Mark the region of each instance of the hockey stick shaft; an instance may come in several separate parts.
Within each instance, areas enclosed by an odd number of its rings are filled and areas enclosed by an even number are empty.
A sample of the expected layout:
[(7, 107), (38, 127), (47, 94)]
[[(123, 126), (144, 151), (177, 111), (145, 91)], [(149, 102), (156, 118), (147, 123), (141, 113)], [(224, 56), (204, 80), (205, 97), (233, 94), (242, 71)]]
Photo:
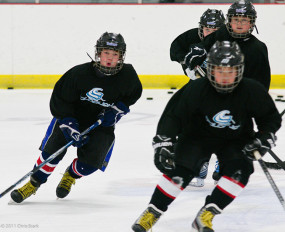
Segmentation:
[(262, 169), (272, 188), (281, 204), (284, 210), (285, 210), (285, 202), (283, 197), (273, 179), (266, 166), (264, 162), (261, 158), (261, 156), (259, 152), (258, 151), (254, 151), (254, 155), (255, 157), (258, 161)]
[[(15, 183), (8, 188), (0, 194), (0, 198), (1, 198), (6, 194), (9, 192), (19, 184), (30, 176), (35, 173), (45, 165), (53, 160), (58, 156), (65, 150), (74, 143), (71, 141), (64, 146), (54, 153), (48, 158), (43, 162), (36, 167), (25, 175)], [(102, 123), (102, 120), (100, 119), (97, 121), (92, 125), (84, 131), (81, 134), (81, 136), (88, 134), (89, 132), (98, 126)]]
[(285, 111), (285, 109), (280, 113), (281, 117), (284, 115)]

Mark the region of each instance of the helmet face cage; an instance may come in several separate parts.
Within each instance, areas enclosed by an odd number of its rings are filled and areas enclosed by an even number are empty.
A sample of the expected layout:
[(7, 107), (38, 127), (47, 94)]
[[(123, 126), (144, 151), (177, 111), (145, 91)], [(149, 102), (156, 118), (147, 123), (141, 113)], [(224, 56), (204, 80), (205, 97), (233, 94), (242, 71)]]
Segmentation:
[[(257, 14), (254, 7), (251, 2), (242, 0), (241, 0), (232, 4), (228, 11), (227, 18), (227, 25), (226, 23), (227, 29), (232, 37), (237, 38), (245, 38), (249, 37), (253, 30), (254, 29), (257, 16)], [(245, 17), (250, 19), (250, 22), (251, 26), (247, 32), (243, 33), (235, 33), (232, 28), (230, 24), (233, 16), (241, 17)]]
[[(108, 76), (117, 74), (123, 67), (124, 63), (126, 49), (126, 45), (124, 40), (122, 36), (119, 34), (105, 32), (97, 41), (95, 48), (95, 65), (98, 69), (99, 71)], [(119, 59), (116, 66), (114, 67), (108, 67), (101, 65), (100, 60), (101, 53), (104, 49), (112, 50), (120, 52), (119, 53)]]
[[(226, 94), (232, 92), (238, 85), (243, 78), (244, 64), (244, 57), (240, 50), (239, 46), (234, 42), (225, 41), (221, 42), (217, 41), (210, 50), (208, 54), (207, 76), (211, 84), (216, 90), (217, 92)], [(228, 78), (232, 78), (232, 76), (227, 77), (226, 73), (231, 73), (233, 68), (236, 73), (235, 77), (234, 82), (230, 83), (225, 83), (221, 84), (217, 82), (216, 78), (214, 75), (215, 69), (219, 69), (220, 72), (222, 72), (222, 78), (224, 79)], [(232, 69), (226, 69), (230, 67)]]
[(222, 11), (221, 10), (211, 9), (207, 9), (200, 18), (200, 20), (198, 30), (198, 34), (201, 40), (205, 39), (204, 38), (203, 28), (205, 27), (210, 28), (217, 29), (222, 26), (225, 22), (225, 18)]

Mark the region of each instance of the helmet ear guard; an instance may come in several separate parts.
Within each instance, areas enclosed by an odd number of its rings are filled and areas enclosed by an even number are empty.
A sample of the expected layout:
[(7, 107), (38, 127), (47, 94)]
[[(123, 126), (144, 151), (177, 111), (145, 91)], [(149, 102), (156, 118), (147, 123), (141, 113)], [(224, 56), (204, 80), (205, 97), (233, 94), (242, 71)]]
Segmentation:
[[(217, 41), (210, 50), (208, 54), (207, 61), (207, 77), (212, 85), (216, 90), (217, 92), (222, 93), (229, 93), (233, 91), (238, 85), (243, 78), (244, 64), (244, 56), (241, 51), (237, 43), (236, 42), (222, 41), (223, 42)], [(228, 72), (223, 70), (226, 68), (235, 68), (236, 74), (234, 82), (227, 84), (222, 84), (217, 82), (214, 74), (214, 70), (218, 67), (221, 68), (223, 75)], [(227, 78), (226, 76), (223, 78)]]
[[(97, 41), (96, 45), (95, 46), (95, 60), (94, 64), (98, 69), (101, 72), (105, 75), (109, 76), (110, 75), (114, 75), (120, 71), (123, 67), (125, 57), (126, 49), (126, 44), (122, 35), (113, 33), (106, 32), (101, 35), (101, 36)], [(119, 59), (116, 66), (114, 67), (106, 67), (100, 64), (100, 56), (103, 49), (118, 51), (120, 55)]]
[(217, 29), (222, 26), (225, 22), (225, 18), (223, 13), (221, 10), (211, 9), (207, 9), (200, 18), (200, 20), (198, 30), (198, 34), (201, 40), (203, 40), (204, 36), (203, 29), (205, 27)]

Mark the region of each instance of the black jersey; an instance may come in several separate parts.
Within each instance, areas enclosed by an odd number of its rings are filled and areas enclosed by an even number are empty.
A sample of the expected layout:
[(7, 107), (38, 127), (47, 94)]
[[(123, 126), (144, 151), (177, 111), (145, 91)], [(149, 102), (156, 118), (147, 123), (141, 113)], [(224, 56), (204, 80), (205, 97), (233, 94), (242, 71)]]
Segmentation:
[(241, 50), (244, 55), (245, 59), (244, 77), (251, 78), (259, 82), (268, 90), (269, 90), (271, 78), (271, 74), (269, 62), (268, 57), (268, 53), (267, 46), (253, 35), (251, 35), (247, 38), (239, 39), (233, 38), (229, 33), (225, 24), (216, 31), (205, 37), (203, 41), (200, 43), (208, 52), (216, 41), (236, 41), (238, 44)]
[(198, 34), (198, 28), (193, 28), (195, 29), (191, 29), (181, 34), (177, 37), (175, 39), (171, 44), (170, 51), (170, 57), (172, 61), (176, 61), (180, 63), (180, 62), (184, 60), (185, 55), (189, 52), (189, 48), (191, 44), (193, 44), (201, 42), (201, 40)]
[(218, 138), (226, 140), (237, 139), (247, 139), (251, 138), (254, 132), (252, 118), (254, 118), (259, 131), (275, 133), (281, 126), (281, 117), (271, 97), (262, 85), (254, 80), (246, 79), (242, 80), (232, 93), (226, 94), (218, 93), (211, 85), (207, 78), (200, 78), (187, 85), (178, 99), (177, 106), (168, 112), (168, 117), (172, 120), (165, 120), (164, 125), (160, 125), (160, 133), (170, 137), (174, 137), (182, 133), (184, 135), (190, 138), (196, 139), (203, 138)]
[(120, 101), (129, 106), (135, 103), (140, 98), (142, 91), (142, 86), (140, 81), (136, 72), (131, 64), (125, 64), (120, 72), (111, 76), (104, 76), (94, 67), (93, 62), (89, 62), (74, 67), (69, 70), (59, 79), (54, 88), (50, 102), (50, 109), (53, 116), (60, 119), (67, 117), (72, 117), (76, 118), (81, 126), (87, 127), (94, 123), (97, 119), (98, 114), (102, 112), (102, 110), (112, 106), (116, 103)]

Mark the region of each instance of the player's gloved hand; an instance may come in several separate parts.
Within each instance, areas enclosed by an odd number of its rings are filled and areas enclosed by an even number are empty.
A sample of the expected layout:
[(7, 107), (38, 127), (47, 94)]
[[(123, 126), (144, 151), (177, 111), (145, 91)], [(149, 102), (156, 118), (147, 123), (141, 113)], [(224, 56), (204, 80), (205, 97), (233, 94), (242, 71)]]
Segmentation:
[(242, 151), (250, 160), (256, 160), (255, 156), (254, 155), (254, 151), (258, 150), (261, 156), (262, 156), (269, 150), (275, 146), (275, 142), (277, 138), (273, 133), (264, 133), (266, 134), (262, 134), (256, 138), (250, 143), (246, 145)]
[(101, 125), (105, 127), (107, 127), (115, 125), (121, 118), (123, 116), (130, 112), (129, 108), (122, 102), (117, 102), (115, 105), (105, 110), (105, 111), (102, 124)]
[(59, 126), (63, 133), (65, 137), (68, 142), (73, 141), (73, 143), (72, 145), (79, 148), (80, 147), (84, 145), (89, 141), (89, 137), (87, 135), (81, 136), (80, 135), (79, 129), (79, 125), (76, 119), (71, 117), (67, 117), (59, 120)]
[(200, 66), (202, 65), (204, 60), (205, 60), (207, 56), (207, 52), (206, 51), (202, 46), (198, 45), (191, 45), (189, 49), (189, 51), (186, 55), (184, 59), (184, 64), (190, 68), (190, 70), (194, 70), (195, 67), (199, 65)]
[(175, 157), (174, 150), (174, 145), (175, 139), (170, 138), (162, 135), (156, 135), (153, 139), (152, 143), (155, 153), (154, 157), (154, 161), (155, 165), (162, 173), (167, 174), (173, 170), (175, 169), (175, 165), (174, 158)]

